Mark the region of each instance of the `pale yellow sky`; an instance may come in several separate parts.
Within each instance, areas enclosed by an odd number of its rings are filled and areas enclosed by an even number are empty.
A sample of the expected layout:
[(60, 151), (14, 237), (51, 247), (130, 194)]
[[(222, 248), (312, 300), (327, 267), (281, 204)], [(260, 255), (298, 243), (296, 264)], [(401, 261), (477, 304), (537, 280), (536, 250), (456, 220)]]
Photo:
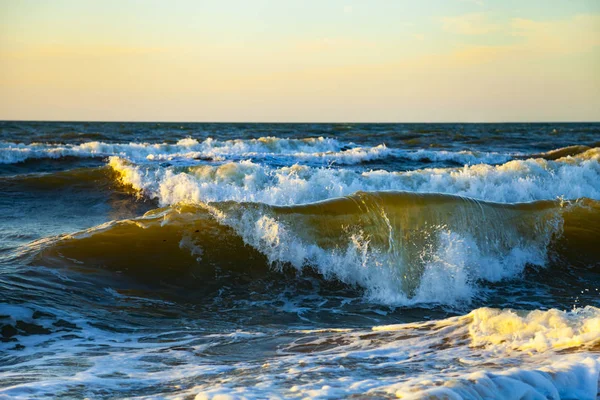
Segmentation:
[(0, 119), (51, 120), (238, 121), (370, 121), (374, 122), (499, 121), (600, 121), (600, 2), (595, 0), (518, 1), (462, 0), (403, 1), (381, 0), (328, 1), (224, 0), (204, 1), (104, 0), (67, 1), (0, 0)]

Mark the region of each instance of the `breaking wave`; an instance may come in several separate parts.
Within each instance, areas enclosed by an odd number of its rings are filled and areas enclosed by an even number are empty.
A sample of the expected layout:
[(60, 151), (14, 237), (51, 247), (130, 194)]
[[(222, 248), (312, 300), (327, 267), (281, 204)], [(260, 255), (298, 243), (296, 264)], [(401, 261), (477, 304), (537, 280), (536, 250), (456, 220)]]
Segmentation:
[(600, 199), (600, 189), (596, 183), (600, 181), (600, 148), (594, 148), (577, 155), (564, 157), (553, 161), (542, 159), (515, 160), (496, 166), (484, 164), (454, 168), (437, 168), (403, 172), (373, 171), (361, 172), (343, 169), (317, 168), (299, 165), (278, 168), (266, 166), (248, 161), (232, 162), (216, 166), (206, 165), (187, 167), (160, 167), (144, 165), (137, 165), (119, 157), (110, 157), (109, 165), (120, 175), (121, 182), (132, 187), (148, 197), (158, 199), (162, 206), (182, 202), (204, 202), (234, 200), (240, 202), (257, 202), (282, 205), (300, 204), (348, 195), (358, 191), (383, 191), (387, 190), (454, 194), (487, 201), (512, 203), (561, 198), (573, 199), (584, 197)]
[(581, 254), (597, 263), (600, 255), (594, 244), (600, 237), (600, 206), (597, 201), (585, 199), (569, 202), (559, 200), (517, 204), (490, 203), (452, 195), (393, 192), (359, 192), (350, 196), (309, 204), (290, 206), (274, 206), (261, 203), (217, 202), (190, 205), (180, 204), (152, 211), (140, 218), (114, 222), (50, 242), (39, 243), (39, 256), (45, 265), (74, 262), (92, 267), (105, 267), (141, 274), (173, 275), (182, 279), (209, 274), (217, 265), (221, 268), (265, 270), (269, 268), (312, 268), (327, 280), (333, 279), (364, 288), (366, 299), (384, 304), (442, 303), (447, 304), (470, 300), (477, 292), (478, 281), (494, 282), (518, 276), (527, 265), (547, 266), (549, 261), (577, 263)]

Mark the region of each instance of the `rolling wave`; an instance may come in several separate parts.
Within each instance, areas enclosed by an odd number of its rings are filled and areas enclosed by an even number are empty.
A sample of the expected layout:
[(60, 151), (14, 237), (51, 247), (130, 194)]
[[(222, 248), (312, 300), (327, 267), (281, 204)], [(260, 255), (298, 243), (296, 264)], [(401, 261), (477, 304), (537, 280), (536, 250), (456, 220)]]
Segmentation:
[(452, 195), (393, 192), (359, 192), (350, 196), (309, 204), (289, 206), (274, 206), (260, 203), (218, 202), (199, 204), (180, 204), (152, 211), (139, 218), (114, 222), (54, 240), (40, 242), (31, 246), (37, 253), (36, 263), (110, 268), (156, 279), (175, 278), (183, 281), (210, 275), (215, 268), (252, 270), (259, 274), (269, 268), (312, 268), (327, 280), (337, 280), (362, 287), (368, 299), (382, 304), (453, 303), (469, 300), (476, 294), (479, 280), (493, 282), (518, 276), (527, 265), (594, 265), (600, 262), (600, 253), (595, 245), (600, 237), (600, 203), (587, 198), (569, 202), (559, 200), (517, 204), (490, 203)]
[(109, 165), (119, 174), (121, 183), (131, 186), (147, 197), (155, 198), (163, 205), (185, 202), (203, 203), (217, 201), (257, 202), (280, 205), (289, 205), (313, 202), (348, 195), (358, 191), (383, 191), (390, 190), (423, 193), (433, 192), (459, 195), (487, 201), (511, 203), (551, 199), (562, 197), (572, 199), (583, 197), (600, 199), (600, 189), (596, 184), (600, 179), (600, 148), (593, 148), (576, 155), (552, 160), (539, 159), (515, 160), (499, 165), (480, 164), (461, 168), (435, 168), (403, 172), (375, 171), (362, 172), (346, 169), (317, 168), (301, 165), (280, 168), (267, 166), (249, 161), (233, 162), (220, 165), (204, 165), (181, 168), (139, 165), (118, 157), (110, 157)]

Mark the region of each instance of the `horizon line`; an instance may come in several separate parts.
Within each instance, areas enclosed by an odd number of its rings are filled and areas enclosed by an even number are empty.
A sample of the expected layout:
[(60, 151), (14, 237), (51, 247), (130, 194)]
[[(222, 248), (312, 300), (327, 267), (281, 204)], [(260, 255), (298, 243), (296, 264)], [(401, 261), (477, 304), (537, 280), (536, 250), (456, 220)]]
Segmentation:
[(600, 123), (600, 120), (553, 120), (537, 121), (533, 120), (529, 121), (333, 121), (210, 121), (158, 120), (86, 120), (38, 119), (0, 119), (0, 123), (9, 122), (44, 123), (153, 123), (158, 124), (162, 123), (169, 124), (263, 124), (324, 124), (391, 124), (489, 124), (546, 124), (550, 123), (569, 124), (587, 123), (594, 124)]

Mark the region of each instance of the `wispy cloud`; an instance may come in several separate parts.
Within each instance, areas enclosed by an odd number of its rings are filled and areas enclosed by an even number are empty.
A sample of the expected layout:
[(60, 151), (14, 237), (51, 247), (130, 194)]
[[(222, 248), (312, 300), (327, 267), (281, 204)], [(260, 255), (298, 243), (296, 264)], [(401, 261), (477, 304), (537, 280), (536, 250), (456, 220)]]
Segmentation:
[(464, 15), (440, 18), (443, 30), (452, 33), (467, 35), (481, 35), (500, 30), (499, 29), (501, 25), (491, 22), (486, 13), (470, 13)]
[(25, 47), (17, 51), (0, 51), (0, 56), (4, 57), (23, 58), (35, 57), (54, 58), (70, 58), (74, 57), (85, 58), (91, 58), (129, 56), (139, 56), (151, 54), (164, 53), (168, 51), (166, 48), (152, 47), (135, 47), (119, 46), (97, 45), (82, 46), (66, 45), (48, 45), (46, 46)]
[(483, 0), (459, 0), (462, 2), (466, 2), (474, 4), (478, 6), (483, 6), (484, 4)]
[(340, 37), (326, 37), (309, 40), (298, 41), (293, 45), (296, 50), (311, 52), (317, 52), (337, 50), (359, 49), (364, 48), (375, 48), (377, 44), (366, 40), (355, 39)]
[(465, 65), (478, 64), (503, 60), (527, 60), (537, 57), (555, 57), (569, 54), (600, 51), (600, 15), (581, 14), (557, 20), (535, 20), (519, 18), (510, 19), (498, 26), (504, 35), (517, 39), (508, 44), (497, 45), (491, 44), (470, 45), (466, 44), (458, 46), (451, 53), (441, 56), (448, 65)]
[(523, 37), (522, 45), (527, 46), (530, 51), (540, 52), (544, 51), (561, 52), (579, 52), (588, 51), (596, 47), (600, 47), (600, 15), (581, 14), (566, 19), (554, 21), (537, 21), (528, 19), (518, 18), (512, 19), (510, 24), (512, 36)]

